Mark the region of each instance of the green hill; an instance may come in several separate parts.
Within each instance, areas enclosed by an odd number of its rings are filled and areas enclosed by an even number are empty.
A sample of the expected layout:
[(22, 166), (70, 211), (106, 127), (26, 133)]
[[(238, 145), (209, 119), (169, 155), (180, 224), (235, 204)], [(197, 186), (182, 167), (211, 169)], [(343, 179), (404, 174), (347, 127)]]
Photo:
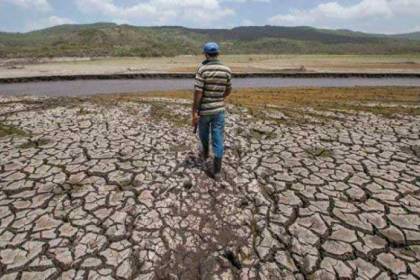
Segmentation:
[(415, 40), (420, 40), (420, 32), (414, 32), (412, 33), (401, 34), (393, 35), (394, 38), (406, 39)]
[(252, 26), (229, 29), (196, 29), (173, 26), (151, 27), (141, 27), (126, 25), (119, 25), (112, 23), (97, 23), (84, 25), (63, 25), (26, 33), (0, 33), (0, 57), (46, 57), (69, 56), (172, 56), (184, 54), (199, 54), (204, 41), (213, 40), (220, 42), (224, 53), (231, 54), (316, 54), (383, 54), (416, 53), (420, 52), (420, 44), (411, 38), (361, 33), (347, 30), (330, 30), (307, 27)]

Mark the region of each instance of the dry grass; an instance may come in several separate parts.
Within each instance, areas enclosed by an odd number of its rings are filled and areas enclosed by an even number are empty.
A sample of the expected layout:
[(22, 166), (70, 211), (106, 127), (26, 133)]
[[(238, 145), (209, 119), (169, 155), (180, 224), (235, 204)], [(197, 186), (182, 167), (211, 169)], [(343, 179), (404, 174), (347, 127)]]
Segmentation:
[[(256, 119), (271, 118), (266, 115), (267, 111), (274, 110), (277, 106), (281, 112), (288, 117), (288, 120), (274, 120), (280, 123), (297, 123), (308, 122), (308, 117), (313, 117), (322, 122), (328, 122), (335, 116), (325, 116), (305, 109), (309, 107), (319, 111), (333, 111), (337, 110), (363, 112), (367, 112), (393, 118), (396, 114), (420, 115), (420, 88), (416, 87), (356, 87), (354, 88), (290, 88), (268, 89), (236, 89), (227, 100), (228, 103), (247, 108), (249, 113)], [(165, 102), (147, 98), (162, 97), (172, 99), (183, 99), (192, 100), (192, 91), (175, 91), (171, 92), (155, 92), (135, 94), (101, 95), (85, 98), (71, 98), (51, 101), (50, 105), (66, 101), (66, 105), (77, 106), (85, 102), (90, 102), (105, 107), (113, 107), (125, 102), (146, 103), (152, 105), (151, 117), (156, 120), (172, 122), (176, 126), (181, 127), (189, 123), (188, 117), (174, 114), (165, 109)], [(10, 134), (9, 130), (5, 127), (0, 126), (0, 136)], [(89, 113), (80, 109), (80, 114)]]
[[(229, 98), (227, 103), (251, 108), (254, 112), (265, 108), (269, 105), (273, 105), (283, 107), (293, 113), (293, 108), (307, 107), (311, 107), (318, 110), (349, 110), (370, 112), (377, 114), (381, 114), (388, 117), (398, 113), (414, 115), (420, 115), (420, 88), (412, 87), (357, 87), (355, 88), (307, 88), (309, 89), (297, 88), (267, 89), (245, 89), (235, 90)], [(141, 96), (192, 99), (192, 95), (191, 91), (177, 91), (175, 92), (159, 92), (143, 94)], [(135, 98), (132, 94), (121, 98)]]

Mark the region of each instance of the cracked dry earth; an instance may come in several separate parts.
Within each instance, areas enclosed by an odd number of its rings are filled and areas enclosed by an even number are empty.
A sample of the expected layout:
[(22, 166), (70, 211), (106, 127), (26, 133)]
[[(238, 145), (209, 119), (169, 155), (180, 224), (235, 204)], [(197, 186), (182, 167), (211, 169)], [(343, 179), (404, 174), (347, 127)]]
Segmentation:
[[(76, 105), (63, 99), (55, 105), (50, 99), (1, 97), (0, 123), (25, 131), (21, 135), (11, 134), (0, 138), (0, 279), (329, 279), (420, 279), (420, 117), (401, 115), (390, 119), (362, 112), (317, 111), (303, 107), (305, 121), (299, 123), (287, 122), (287, 116), (275, 108), (264, 111), (266, 118), (259, 118), (244, 108), (230, 107), (227, 119), (226, 138), (225, 181), (217, 185), (205, 172), (205, 164), (195, 157), (197, 143), (189, 127), (179, 125), (189, 117), (189, 103), (162, 99), (142, 100), (103, 104), (86, 99)], [(162, 118), (159, 114), (166, 105), (174, 109), (173, 114)]]

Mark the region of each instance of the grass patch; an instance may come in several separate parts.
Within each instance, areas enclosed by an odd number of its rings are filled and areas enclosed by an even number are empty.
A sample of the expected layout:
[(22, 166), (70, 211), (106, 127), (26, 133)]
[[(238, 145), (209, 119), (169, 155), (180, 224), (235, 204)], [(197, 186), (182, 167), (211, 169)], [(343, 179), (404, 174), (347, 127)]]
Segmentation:
[(243, 127), (242, 127), (239, 126), (235, 128), (234, 131), (237, 135), (243, 136), (246, 131)]
[(262, 109), (263, 108), (255, 107), (249, 107), (249, 112), (252, 117), (256, 119), (258, 119), (265, 120), (269, 118)]
[(81, 107), (77, 113), (79, 115), (87, 115), (91, 113), (89, 110), (83, 107)]
[(256, 128), (252, 128), (250, 131), (250, 137), (254, 139), (261, 140), (270, 140), (275, 139), (277, 135), (273, 132), (267, 132), (267, 131)]
[(30, 135), (26, 132), (14, 126), (10, 125), (5, 125), (0, 123), (0, 137), (11, 136), (16, 136), (25, 137)]
[(371, 113), (377, 115), (381, 115), (388, 118), (392, 118), (396, 116), (398, 114), (405, 114), (409, 115), (418, 116), (420, 115), (420, 108), (412, 108), (394, 107), (372, 106), (364, 106), (348, 105), (346, 109), (356, 111), (361, 111)]
[[(236, 89), (226, 101), (229, 104), (235, 105), (234, 113), (249, 113), (254, 119), (269, 120), (280, 125), (297, 125), (312, 122), (306, 117), (313, 117), (324, 123), (331, 121), (346, 121), (334, 116), (326, 116), (307, 111), (306, 108), (312, 108), (317, 111), (326, 111), (339, 112), (343, 114), (352, 114), (352, 112), (367, 112), (386, 117), (393, 117), (397, 114), (420, 116), (420, 109), (412, 106), (417, 105), (420, 98), (420, 89), (416, 87), (357, 87), (353, 88), (289, 88), (267, 89)], [(113, 107), (126, 102), (131, 102), (151, 105), (151, 117), (157, 121), (167, 121), (178, 127), (183, 127), (190, 123), (189, 117), (181, 114), (176, 114), (166, 108), (172, 103), (156, 100), (146, 100), (150, 98), (161, 98), (192, 100), (193, 95), (190, 90), (168, 91), (134, 94), (102, 95), (91, 97), (87, 99), (71, 99), (65, 102), (80, 106), (81, 102), (90, 102), (96, 105), (107, 107)], [(276, 106), (288, 119), (274, 119), (265, 113), (271, 109), (270, 104)], [(177, 106), (186, 106), (185, 110), (190, 110), (191, 104), (177, 104)], [(412, 107), (395, 106), (397, 105), (410, 105)], [(370, 106), (376, 102), (379, 106)], [(81, 114), (85, 113), (82, 109)]]
[(250, 223), (250, 229), (252, 237), (252, 245), (254, 249), (254, 251), (257, 247), (257, 239), (260, 233), (255, 216), (254, 212), (253, 210), (252, 217)]
[(318, 119), (326, 119), (326, 117), (320, 115), (316, 115), (312, 113), (295, 108), (283, 108), (279, 111), (286, 117), (282, 119), (280, 118), (274, 118), (271, 116), (266, 114), (266, 107), (254, 107), (249, 110), (252, 117), (259, 120), (268, 120), (273, 123), (274, 123), (278, 126), (284, 125), (289, 126), (301, 125), (307, 123), (312, 123), (304, 116), (309, 116), (314, 117)]
[(324, 158), (331, 157), (333, 156), (333, 152), (330, 150), (324, 148), (318, 147), (314, 147), (306, 149), (305, 148), (305, 152), (309, 155), (314, 158), (319, 158), (317, 157)]
[(26, 149), (32, 148), (36, 148), (41, 147), (50, 143), (51, 143), (51, 141), (47, 139), (41, 138), (42, 139), (34, 140), (30, 140), (27, 142), (19, 146), (19, 148)]
[(118, 106), (120, 101), (124, 101), (120, 95), (109, 96), (101, 95), (96, 95), (98, 96), (93, 96), (88, 99), (92, 104), (107, 108), (112, 108), (110, 107)]
[(170, 151), (175, 152), (183, 152), (187, 151), (191, 149), (192, 148), (184, 144), (177, 144), (179, 145), (174, 145), (170, 146)]
[[(310, 107), (320, 111), (327, 110), (347, 110), (368, 112), (385, 116), (390, 117), (397, 114), (420, 115), (420, 108), (408, 108), (401, 106), (392, 107), (380, 106), (380, 104), (418, 105), (420, 98), (420, 89), (416, 87), (356, 87), (352, 88), (291, 88), (269, 89), (242, 89), (234, 90), (231, 96), (227, 99), (227, 103), (248, 108), (253, 116), (258, 118), (263, 117), (261, 111), (266, 110), (268, 104), (279, 106), (286, 109), (281, 111), (286, 114), (288, 109), (293, 109), (305, 107)], [(176, 91), (174, 92), (155, 92), (146, 94), (146, 96), (155, 97), (161, 97), (192, 100), (192, 95), (191, 91)], [(291, 117), (303, 116), (302, 111), (297, 114), (291, 114)], [(378, 103), (378, 106), (366, 106), (372, 103)]]
[[(398, 113), (414, 115), (420, 115), (420, 108), (407, 108), (400, 106), (395, 107), (373, 106), (363, 106), (363, 104), (371, 103), (386, 104), (405, 104), (410, 105), (417, 104), (420, 99), (420, 90), (417, 88), (368, 88), (327, 88), (305, 89), (292, 88), (288, 89), (264, 89), (254, 90), (246, 89), (235, 92), (230, 100), (234, 104), (254, 108), (259, 108), (264, 109), (267, 104), (281, 106), (287, 108), (295, 108), (310, 107), (320, 111), (327, 110), (338, 110), (336, 109), (370, 112), (376, 114), (380, 114), (388, 117)], [(354, 105), (355, 101), (361, 105)], [(298, 115), (302, 115), (301, 111)]]
[(160, 122), (162, 121), (166, 121), (172, 124), (177, 127), (183, 127), (190, 123), (190, 120), (185, 116), (177, 114), (171, 113), (171, 107), (170, 109), (171, 104), (169, 104), (162, 102), (147, 102), (151, 105), (151, 109), (150, 114), (152, 118), (152, 119), (156, 120)]
[[(173, 108), (170, 106), (187, 106), (183, 104), (173, 104), (169, 102), (152, 100), (147, 100), (147, 97), (157, 97), (152, 93), (145, 93), (140, 96), (135, 94), (102, 95), (93, 96), (88, 99), (90, 103), (103, 107), (108, 108), (117, 106), (123, 103), (131, 102), (139, 104), (147, 104), (151, 106), (150, 115), (153, 120), (159, 121), (166, 121), (172, 124), (177, 127), (183, 127), (190, 123), (190, 119), (182, 114), (172, 113)], [(127, 112), (132, 115), (137, 115), (138, 111), (133, 108), (126, 108)], [(175, 96), (172, 97), (179, 99)]]

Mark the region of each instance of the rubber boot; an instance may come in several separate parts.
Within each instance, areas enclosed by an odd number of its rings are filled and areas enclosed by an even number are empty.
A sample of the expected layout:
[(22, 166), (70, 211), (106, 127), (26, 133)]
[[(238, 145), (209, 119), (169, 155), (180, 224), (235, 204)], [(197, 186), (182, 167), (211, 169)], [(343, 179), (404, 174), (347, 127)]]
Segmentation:
[(215, 157), (214, 160), (213, 177), (216, 180), (214, 181), (220, 182), (222, 179), (221, 173), (222, 167), (222, 158), (219, 158)]
[(207, 161), (207, 160), (209, 157), (209, 149), (207, 149), (203, 148), (200, 153), (201, 157), (201, 158), (203, 161)]

